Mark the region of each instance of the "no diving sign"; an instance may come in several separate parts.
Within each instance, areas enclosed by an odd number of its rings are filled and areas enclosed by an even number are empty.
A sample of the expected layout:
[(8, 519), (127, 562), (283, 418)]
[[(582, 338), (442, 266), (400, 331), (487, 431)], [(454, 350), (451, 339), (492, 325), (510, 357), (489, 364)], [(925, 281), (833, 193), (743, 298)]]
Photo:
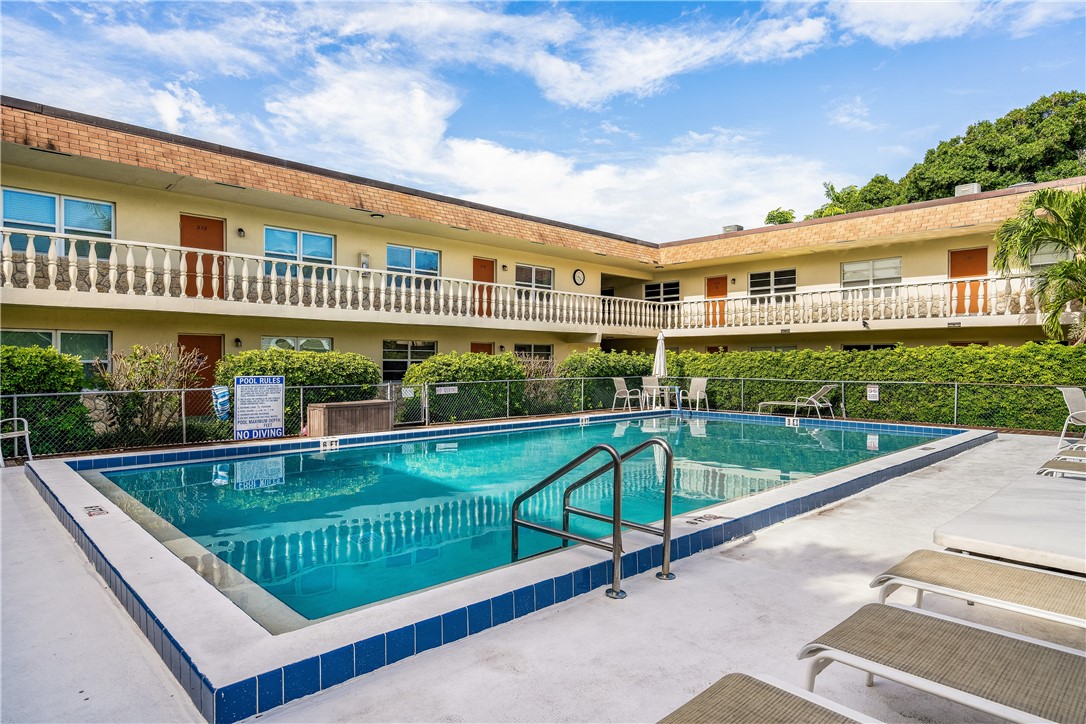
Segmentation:
[(285, 436), (284, 412), (285, 390), (285, 376), (237, 376), (234, 381), (234, 440), (245, 440), (279, 438)]

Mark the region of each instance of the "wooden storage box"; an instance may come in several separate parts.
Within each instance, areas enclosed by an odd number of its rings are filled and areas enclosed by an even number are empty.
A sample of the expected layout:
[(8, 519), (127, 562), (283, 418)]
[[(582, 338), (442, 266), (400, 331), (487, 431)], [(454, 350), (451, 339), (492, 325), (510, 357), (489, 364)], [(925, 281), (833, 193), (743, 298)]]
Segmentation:
[(393, 402), (384, 400), (368, 400), (364, 401), (328, 403), (315, 403), (307, 406), (308, 432), (309, 437), (318, 437), (386, 431), (391, 430), (393, 422)]

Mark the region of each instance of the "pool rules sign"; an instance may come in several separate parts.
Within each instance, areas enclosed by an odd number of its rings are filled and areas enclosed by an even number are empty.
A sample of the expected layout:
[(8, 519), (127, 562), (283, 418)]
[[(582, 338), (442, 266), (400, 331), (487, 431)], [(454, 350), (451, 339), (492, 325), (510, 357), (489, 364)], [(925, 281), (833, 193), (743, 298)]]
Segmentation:
[(285, 376), (239, 376), (234, 378), (234, 440), (245, 440), (278, 438), (285, 436), (284, 412), (285, 390)]

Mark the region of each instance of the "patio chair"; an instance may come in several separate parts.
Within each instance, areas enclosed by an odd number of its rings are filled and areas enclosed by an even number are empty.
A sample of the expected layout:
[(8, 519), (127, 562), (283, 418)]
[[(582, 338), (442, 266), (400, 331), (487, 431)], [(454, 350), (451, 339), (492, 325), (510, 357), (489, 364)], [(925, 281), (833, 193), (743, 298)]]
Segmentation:
[(620, 399), (624, 401), (624, 409), (631, 410), (631, 402), (636, 402), (638, 406), (642, 409), (644, 408), (640, 391), (630, 391), (627, 387), (625, 379), (621, 377), (612, 377), (615, 388), (615, 394), (612, 407), (613, 410), (617, 409), (617, 404)]
[[(30, 444), (28, 423), (25, 418), (13, 418), (0, 419), (0, 443), (11, 438), (13, 442), (13, 457), (19, 457), (19, 439), (21, 438), (25, 445), (27, 459), (33, 460)], [(0, 466), (3, 466), (2, 448), (0, 448)]]
[(932, 550), (918, 550), (874, 578), (870, 585), (879, 588), (879, 603), (885, 603), (888, 596), (901, 587), (916, 589), (915, 606), (920, 609), (925, 591), (1004, 609), (1070, 625), (1086, 628), (1086, 580), (1080, 576), (1069, 575), (971, 556)]
[(1086, 480), (1086, 457), (1080, 457), (1074, 458), (1058, 455), (1058, 456), (1046, 462), (1037, 470), (1037, 474), (1046, 476), (1057, 477), (1066, 477)]
[(667, 407), (668, 401), (668, 388), (660, 385), (659, 377), (652, 376), (642, 377), (642, 401), (643, 407), (647, 408), (651, 402), (653, 407), (657, 406), (657, 401), (661, 399), (664, 407)]
[[(695, 410), (700, 411), (700, 401), (705, 400), (707, 412), (709, 408), (706, 391), (707, 379), (700, 377), (691, 379), (689, 392), (679, 390), (679, 406), (682, 407), (682, 403), (685, 396), (688, 410)], [(692, 399), (694, 403), (694, 407), (689, 406)]]
[[(1086, 395), (1079, 387), (1058, 387), (1064, 399), (1069, 413), (1064, 423), (1057, 449), (1063, 448), (1069, 426), (1086, 426)], [(1077, 442), (1074, 438), (1070, 442)], [(1085, 436), (1082, 441), (1086, 441)]]
[(826, 409), (830, 412), (831, 418), (835, 418), (833, 403), (828, 399), (828, 395), (835, 389), (837, 385), (829, 384), (824, 386), (811, 396), (799, 396), (793, 401), (764, 401), (759, 403), (758, 411), (761, 415), (765, 406), (793, 406), (793, 416), (798, 415), (798, 410), (802, 407), (814, 410), (819, 419), (821, 419), (821, 410)]
[(1075, 649), (956, 620), (925, 611), (875, 603), (864, 606), (850, 617), (800, 650), (798, 659), (810, 659), (805, 687), (812, 692), (817, 675), (832, 663), (838, 662), (867, 672), (867, 686), (871, 686), (876, 675), (954, 701), (991, 715), (1014, 721), (1083, 721), (1086, 717), (1086, 655)]
[(769, 724), (799, 722), (826, 724), (853, 722), (869, 722), (873, 719), (827, 699), (768, 677), (731, 672), (676, 710), (662, 719), (659, 724), (713, 724), (720, 722), (743, 724)]

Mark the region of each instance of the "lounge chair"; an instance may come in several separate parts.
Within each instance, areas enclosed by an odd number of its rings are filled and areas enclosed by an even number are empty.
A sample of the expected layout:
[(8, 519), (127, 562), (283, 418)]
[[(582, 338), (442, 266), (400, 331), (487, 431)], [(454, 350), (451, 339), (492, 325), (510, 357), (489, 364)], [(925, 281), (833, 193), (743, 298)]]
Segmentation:
[(759, 403), (758, 412), (762, 413), (764, 407), (787, 406), (793, 406), (793, 416), (797, 415), (800, 408), (814, 409), (819, 419), (821, 419), (821, 409), (828, 409), (832, 419), (835, 417), (833, 404), (827, 397), (838, 386), (830, 384), (824, 386), (811, 396), (799, 396), (793, 401), (764, 401)]
[[(1058, 445), (1058, 449), (1062, 448), (1067, 438), (1067, 431), (1069, 426), (1086, 426), (1086, 394), (1079, 387), (1058, 387), (1065, 401), (1069, 414), (1065, 420)], [(1086, 442), (1086, 437), (1084, 437), (1080, 442)], [(1072, 443), (1077, 440), (1071, 439)]]
[[(0, 419), (0, 443), (8, 439), (13, 440), (13, 457), (19, 457), (19, 439), (21, 438), (25, 445), (27, 459), (33, 460), (30, 444), (29, 435), (29, 427), (25, 418), (13, 418)], [(0, 452), (0, 467), (3, 463), (2, 452)]]
[[(700, 401), (705, 400), (706, 407), (707, 411), (709, 408), (706, 390), (707, 382), (707, 378), (699, 377), (691, 379), (689, 391), (679, 391), (679, 407), (681, 408), (684, 397), (687, 405), (686, 410), (695, 410), (700, 411)], [(692, 400), (694, 405), (690, 406)]]
[(867, 672), (867, 684), (871, 686), (876, 675), (968, 706), (985, 713), (1013, 721), (1081, 722), (1086, 719), (1086, 655), (1081, 651), (956, 620), (928, 612), (881, 604), (868, 604), (837, 626), (802, 648), (797, 658), (810, 660), (805, 688), (813, 692), (816, 676), (832, 663), (839, 662)]
[(1079, 576), (1068, 575), (970, 556), (931, 550), (918, 550), (874, 578), (870, 586), (880, 588), (878, 603), (885, 603), (888, 596), (901, 587), (916, 589), (915, 607), (921, 608), (924, 592), (940, 594), (1080, 627), (1086, 628), (1086, 579)]
[(1086, 480), (1086, 458), (1082, 458), (1074, 459), (1062, 456), (1058, 456), (1043, 464), (1037, 471), (1037, 474), (1042, 475), (1056, 477), (1067, 477)]
[(624, 400), (624, 409), (632, 409), (631, 402), (636, 402), (640, 408), (644, 408), (640, 392), (636, 391), (630, 391), (627, 387), (625, 379), (621, 377), (612, 377), (615, 388), (615, 394), (612, 409), (617, 409), (617, 404), (619, 400)]
[(822, 697), (767, 677), (731, 673), (722, 678), (675, 711), (660, 720), (660, 724), (714, 724), (718, 722), (741, 724), (790, 724), (794, 722), (821, 724), (874, 721), (873, 719)]

